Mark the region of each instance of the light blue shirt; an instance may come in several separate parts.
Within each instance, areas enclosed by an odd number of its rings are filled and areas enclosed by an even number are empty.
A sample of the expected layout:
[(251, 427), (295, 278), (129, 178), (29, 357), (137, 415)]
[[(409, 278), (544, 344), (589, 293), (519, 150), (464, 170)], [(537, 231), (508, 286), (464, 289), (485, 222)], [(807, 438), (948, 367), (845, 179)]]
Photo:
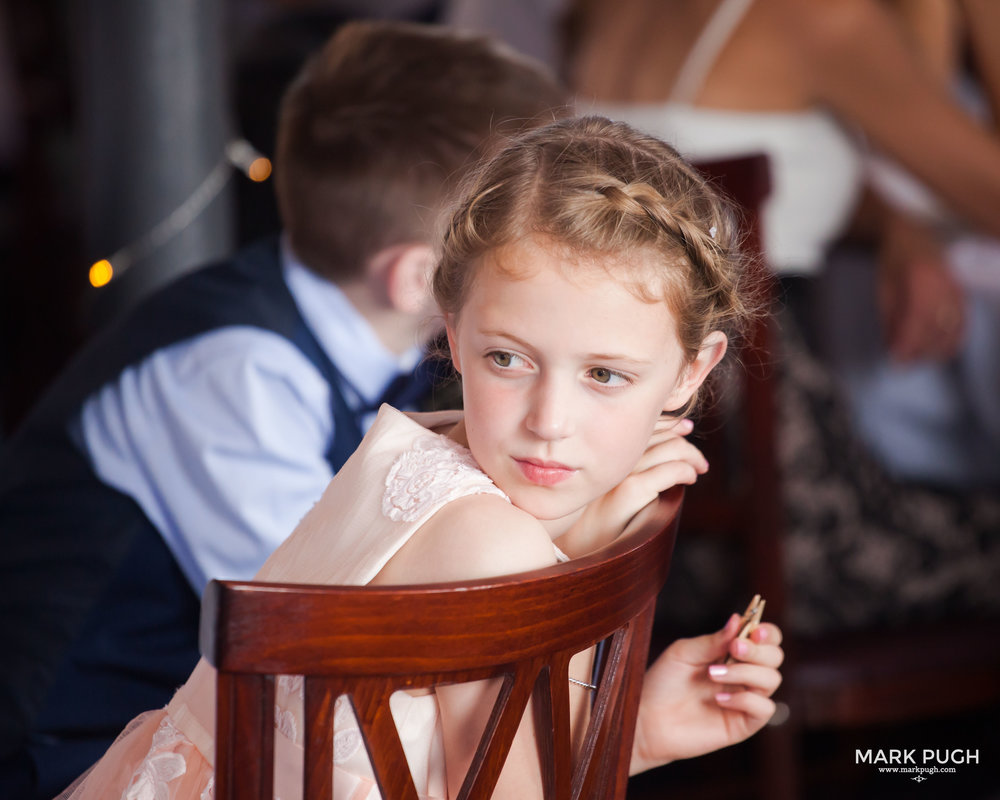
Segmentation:
[[(209, 578), (250, 579), (321, 495), (333, 474), (325, 455), (334, 437), (330, 389), (320, 372), (291, 342), (276, 333), (249, 326), (221, 328), (156, 352), (90, 396), (82, 408), (82, 433), (95, 470), (101, 480), (135, 499), (162, 536), (194, 589), (200, 595)], [(399, 357), (386, 348), (370, 325), (337, 286), (305, 268), (282, 243), (283, 277), (302, 315), (319, 343), (350, 385), (344, 388), (346, 402), (354, 408), (374, 404), (397, 374), (412, 369), (422, 352), (416, 347)], [(362, 421), (365, 428), (374, 420), (374, 411)]]

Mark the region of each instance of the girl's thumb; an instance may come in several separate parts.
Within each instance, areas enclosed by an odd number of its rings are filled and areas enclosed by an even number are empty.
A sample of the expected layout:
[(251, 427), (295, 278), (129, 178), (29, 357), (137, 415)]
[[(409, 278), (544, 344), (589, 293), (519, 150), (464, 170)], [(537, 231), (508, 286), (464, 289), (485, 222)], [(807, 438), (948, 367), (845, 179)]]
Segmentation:
[(734, 613), (720, 630), (713, 633), (686, 639), (679, 639), (671, 646), (677, 656), (685, 662), (694, 664), (703, 663), (710, 663), (724, 657), (728, 652), (728, 644), (736, 635), (740, 619), (739, 615)]

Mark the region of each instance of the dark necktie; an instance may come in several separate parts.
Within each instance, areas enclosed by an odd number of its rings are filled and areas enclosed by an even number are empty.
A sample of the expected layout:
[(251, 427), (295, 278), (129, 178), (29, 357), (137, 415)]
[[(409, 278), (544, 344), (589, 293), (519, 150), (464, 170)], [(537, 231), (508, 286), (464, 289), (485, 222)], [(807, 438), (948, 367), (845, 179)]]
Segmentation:
[(392, 380), (380, 398), (369, 410), (377, 410), (383, 403), (387, 403), (395, 408), (402, 410), (415, 408), (428, 396), (438, 380), (442, 375), (440, 362), (430, 357), (423, 357), (413, 371), (399, 374)]

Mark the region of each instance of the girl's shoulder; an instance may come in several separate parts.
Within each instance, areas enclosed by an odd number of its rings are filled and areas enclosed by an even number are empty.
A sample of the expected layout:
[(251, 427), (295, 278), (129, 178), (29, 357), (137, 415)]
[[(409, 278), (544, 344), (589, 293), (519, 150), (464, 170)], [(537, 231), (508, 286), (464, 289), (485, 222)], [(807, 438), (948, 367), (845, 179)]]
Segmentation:
[(467, 448), (440, 433), (444, 427), (433, 424), (438, 419), (404, 414), (386, 407), (379, 416), (394, 429), (405, 433), (405, 446), (397, 449), (385, 480), (382, 513), (391, 520), (419, 526), (379, 572), (373, 584), (424, 583), (467, 580), (526, 571), (556, 563), (555, 550), (547, 531), (535, 517), (511, 504), (505, 494), (483, 473)]
[(374, 583), (425, 583), (475, 579), (516, 573), (554, 565), (557, 561), (552, 541), (548, 533), (539, 521), (526, 512), (509, 503), (503, 496), (491, 494), (472, 494), (447, 502), (429, 518), (381, 571)]
[[(495, 495), (506, 500), (506, 496), (481, 469), (468, 448), (449, 438), (439, 429), (433, 429), (389, 407), (383, 407), (376, 425), (387, 419), (392, 431), (402, 433), (397, 441), (384, 441), (386, 453), (392, 458), (385, 476), (382, 509), (384, 516), (395, 522), (423, 523), (442, 506), (467, 495), (486, 494)], [(379, 463), (376, 472), (383, 467)]]

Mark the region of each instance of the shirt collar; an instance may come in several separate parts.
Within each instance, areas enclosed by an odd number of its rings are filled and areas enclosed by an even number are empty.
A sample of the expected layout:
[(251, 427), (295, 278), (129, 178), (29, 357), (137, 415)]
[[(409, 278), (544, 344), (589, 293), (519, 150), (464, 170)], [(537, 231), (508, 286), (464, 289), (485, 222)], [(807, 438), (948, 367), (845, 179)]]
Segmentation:
[(397, 374), (411, 371), (423, 355), (421, 349), (416, 346), (397, 356), (383, 344), (369, 322), (354, 306), (337, 285), (313, 272), (297, 259), (287, 242), (287, 237), (281, 237), (281, 253), (284, 279), (301, 314), (320, 345), (345, 379), (366, 403), (374, 403)]

